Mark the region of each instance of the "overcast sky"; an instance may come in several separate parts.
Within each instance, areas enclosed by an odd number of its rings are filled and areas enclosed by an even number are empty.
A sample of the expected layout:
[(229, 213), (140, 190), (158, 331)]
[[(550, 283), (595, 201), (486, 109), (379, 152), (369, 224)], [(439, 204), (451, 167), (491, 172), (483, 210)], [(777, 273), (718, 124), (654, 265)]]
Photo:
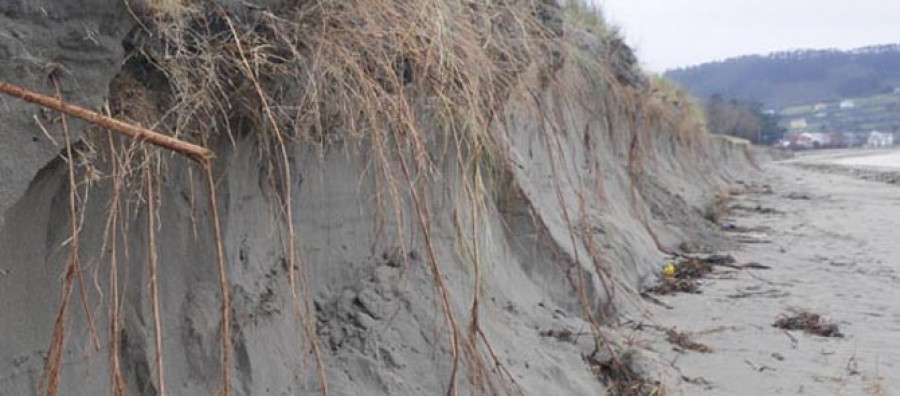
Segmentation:
[(648, 70), (659, 72), (672, 67), (685, 66), (747, 54), (764, 54), (775, 51), (802, 48), (835, 48), (846, 49), (877, 44), (900, 43), (900, 0), (592, 0), (603, 7), (607, 19), (620, 27), (629, 43), (635, 47), (643, 64)]

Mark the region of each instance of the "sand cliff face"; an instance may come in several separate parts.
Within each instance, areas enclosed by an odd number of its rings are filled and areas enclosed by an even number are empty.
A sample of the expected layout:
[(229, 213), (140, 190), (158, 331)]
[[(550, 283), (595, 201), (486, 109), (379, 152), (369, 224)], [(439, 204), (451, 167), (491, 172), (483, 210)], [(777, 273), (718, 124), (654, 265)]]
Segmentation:
[[(15, 1), (0, 3), (0, 78), (48, 93), (54, 92), (49, 77), (55, 75), (63, 76), (67, 83), (60, 87), (63, 95), (90, 106), (100, 106), (109, 83), (119, 68), (124, 55), (122, 39), (133, 25), (123, 5), (103, 0), (85, 0), (81, 1), (47, 1), (31, 2)], [(20, 198), (38, 171), (59, 154), (59, 148), (49, 142), (40, 129), (35, 127), (38, 121), (48, 124), (55, 115), (51, 113), (39, 113), (35, 108), (4, 98), (2, 105), (4, 112), (3, 119), (4, 137), (0, 143), (0, 148), (4, 154), (0, 160), (0, 179), (4, 185), (0, 192), (0, 212), (4, 212)], [(49, 128), (56, 142), (63, 141), (57, 128)], [(77, 131), (83, 126), (76, 123), (72, 131)]]
[[(682, 242), (716, 243), (714, 226), (702, 217), (702, 209), (725, 184), (753, 172), (751, 152), (742, 142), (702, 135), (687, 140), (647, 123), (635, 122), (615, 107), (572, 105), (569, 93), (542, 87), (537, 76), (526, 76), (514, 87), (494, 132), (505, 137), (509, 165), (494, 170), (491, 199), (482, 205), (466, 205), (465, 174), (439, 160), (437, 176), (423, 177), (430, 231), (427, 239), (413, 198), (404, 188), (396, 205), (385, 205), (386, 186), (375, 181), (366, 152), (335, 145), (323, 151), (302, 143), (290, 144), (292, 213), (301, 263), (295, 264), (308, 284), (295, 311), (287, 278), (286, 231), (277, 199), (284, 190), (271, 184), (263, 152), (252, 134), (215, 138), (209, 143), (218, 155), (214, 165), (232, 302), (231, 379), (234, 395), (287, 395), (317, 392), (321, 387), (309, 346), (310, 330), (317, 337), (331, 394), (439, 394), (448, 390), (454, 352), (435, 282), (437, 276), (446, 286), (449, 306), (462, 337), (469, 337), (473, 297), (479, 299), (475, 352), (462, 352), (458, 385), (467, 393), (474, 376), (484, 392), (520, 389), (527, 394), (593, 394), (603, 388), (582, 357), (593, 352), (593, 342), (563, 342), (543, 335), (549, 330), (589, 332), (588, 314), (600, 325), (614, 326), (617, 313), (639, 309), (638, 289), (661, 265), (662, 250), (677, 249)], [(48, 117), (45, 126), (59, 143), (58, 125), (40, 109), (4, 98), (0, 131), (0, 302), (0, 394), (36, 394), (60, 299), (60, 281), (68, 255), (69, 226), (67, 166), (58, 156), (62, 149), (42, 133), (33, 118)], [(60, 390), (65, 395), (110, 394), (110, 255), (117, 257), (121, 368), (128, 394), (157, 395), (147, 259), (147, 212), (139, 193), (127, 195), (118, 241), (105, 239), (112, 184), (102, 177), (112, 173), (108, 158), (98, 154), (91, 168), (101, 179), (81, 178), (79, 210), (83, 218), (80, 245), (83, 285), (79, 281), (70, 311)], [(220, 298), (215, 250), (201, 170), (189, 160), (170, 157), (160, 180), (158, 221), (159, 285), (168, 394), (208, 394), (220, 385)], [(19, 4), (0, 7), (0, 51), (11, 55), (0, 60), (0, 78), (48, 92), (47, 73), (58, 73), (63, 96), (86, 106), (99, 106), (124, 59), (123, 40), (134, 24), (120, 1), (46, 1), (43, 7)], [(430, 148), (436, 158), (450, 150), (438, 140)], [(625, 75), (621, 84), (637, 84), (635, 77)], [(482, 370), (497, 379), (477, 378)], [(73, 133), (85, 127), (73, 122)], [(575, 72), (565, 65), (559, 73)]]

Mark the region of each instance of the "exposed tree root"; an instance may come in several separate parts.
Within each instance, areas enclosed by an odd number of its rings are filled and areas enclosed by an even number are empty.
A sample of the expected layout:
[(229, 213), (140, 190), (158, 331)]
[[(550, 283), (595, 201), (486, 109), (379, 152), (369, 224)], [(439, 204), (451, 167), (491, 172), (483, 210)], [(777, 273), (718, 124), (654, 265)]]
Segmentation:
[(230, 396), (231, 382), (230, 375), (231, 353), (231, 316), (230, 289), (228, 281), (226, 264), (217, 199), (215, 182), (211, 162), (207, 159), (203, 164), (205, 169), (212, 219), (212, 223), (216, 248), (218, 273), (222, 297), (221, 312), (222, 318), (221, 331), (222, 365), (221, 369), (222, 381), (222, 395)]
[[(71, 230), (71, 235), (69, 259), (64, 278), (63, 285), (62, 301), (58, 310), (50, 346), (45, 361), (38, 390), (38, 394), (45, 388), (47, 396), (54, 396), (58, 394), (62, 360), (64, 354), (68, 311), (74, 284), (74, 278), (79, 269), (79, 257), (80, 235), (78, 224), (77, 191), (77, 184), (75, 178), (75, 163), (70, 136), (64, 116), (62, 122), (67, 162), (69, 189), (69, 218)], [(0, 91), (4, 88), (4, 84), (0, 82)]]
[(56, 110), (129, 137), (136, 140), (143, 141), (177, 152), (198, 161), (208, 160), (213, 157), (213, 153), (208, 149), (144, 128), (127, 123), (78, 106), (67, 103), (59, 99), (51, 97), (5, 82), (0, 81), (0, 92), (50, 109)]
[(154, 189), (152, 166), (152, 159), (145, 148), (144, 153), (145, 162), (144, 166), (147, 195), (148, 258), (150, 282), (151, 301), (154, 323), (155, 359), (155, 363), (157, 374), (159, 396), (166, 396), (166, 391), (163, 361), (162, 325), (159, 307), (159, 299), (157, 269), (158, 265), (155, 216), (156, 218), (156, 195)]
[(117, 245), (119, 213), (121, 209), (120, 199), (126, 173), (120, 169), (114, 143), (113, 135), (109, 131), (108, 136), (110, 155), (111, 172), (113, 183), (113, 189), (109, 212), (104, 233), (104, 238), (101, 248), (101, 256), (106, 252), (108, 245), (110, 258), (109, 277), (109, 337), (108, 344), (110, 365), (109, 370), (109, 376), (110, 388), (112, 396), (125, 396), (125, 383), (121, 369), (120, 354), (121, 335), (120, 330), (119, 308), (120, 304)]
[(262, 108), (276, 138), (282, 161), (282, 185), (284, 196), (282, 203), (285, 212), (284, 221), (288, 232), (287, 251), (287, 269), (294, 311), (312, 348), (317, 366), (317, 371), (321, 387), (321, 394), (325, 396), (329, 395), (327, 378), (314, 324), (309, 315), (305, 316), (297, 294), (297, 277), (295, 273), (295, 261), (299, 266), (301, 290), (306, 298), (306, 312), (310, 312), (309, 304), (312, 300), (311, 293), (307, 283), (307, 273), (302, 261), (295, 250), (297, 241), (294, 224), (292, 198), (292, 182), (290, 162), (287, 150), (287, 143), (269, 104), (267, 97), (259, 81), (256, 70), (250, 64), (245, 53), (243, 44), (230, 18), (223, 13), (236, 44), (244, 75), (251, 81), (261, 102)]

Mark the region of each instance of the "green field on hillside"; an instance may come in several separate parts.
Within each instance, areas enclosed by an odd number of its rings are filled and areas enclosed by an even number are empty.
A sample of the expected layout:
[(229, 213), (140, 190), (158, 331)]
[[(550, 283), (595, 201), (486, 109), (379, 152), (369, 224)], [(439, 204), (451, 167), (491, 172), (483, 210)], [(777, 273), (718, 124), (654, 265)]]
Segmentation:
[(779, 112), (782, 125), (787, 128), (789, 133), (816, 132), (831, 132), (836, 131), (849, 133), (872, 132), (870, 131), (893, 132), (900, 131), (900, 94), (895, 93), (848, 99), (844, 101), (812, 104), (787, 108)]

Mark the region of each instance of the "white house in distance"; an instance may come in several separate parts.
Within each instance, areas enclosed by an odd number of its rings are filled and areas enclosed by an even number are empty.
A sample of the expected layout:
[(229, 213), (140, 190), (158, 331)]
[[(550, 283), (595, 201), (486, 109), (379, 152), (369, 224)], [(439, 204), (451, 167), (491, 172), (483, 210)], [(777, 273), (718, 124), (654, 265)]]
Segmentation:
[(855, 105), (854, 101), (850, 100), (845, 100), (839, 103), (841, 104), (839, 105), (840, 109), (851, 109), (855, 107)]
[(869, 135), (867, 141), (867, 146), (874, 147), (884, 147), (893, 146), (894, 142), (894, 135), (891, 133), (884, 133), (877, 131), (872, 131)]
[(805, 128), (809, 125), (808, 124), (805, 118), (800, 118), (798, 119), (794, 119), (790, 121), (790, 127), (794, 129)]

